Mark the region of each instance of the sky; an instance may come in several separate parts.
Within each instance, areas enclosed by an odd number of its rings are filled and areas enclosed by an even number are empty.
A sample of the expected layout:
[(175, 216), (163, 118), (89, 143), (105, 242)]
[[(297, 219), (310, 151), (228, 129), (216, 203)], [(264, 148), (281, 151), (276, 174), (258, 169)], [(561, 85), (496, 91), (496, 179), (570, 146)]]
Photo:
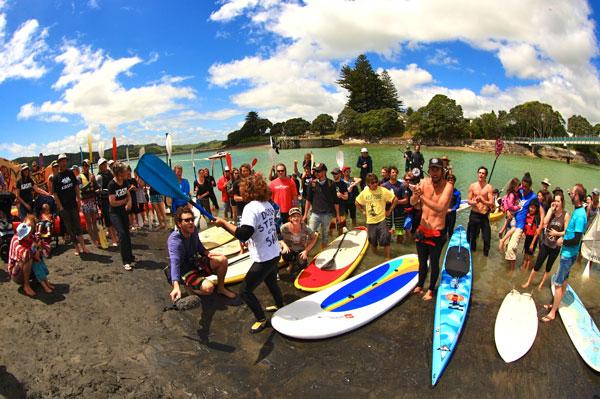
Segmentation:
[(536, 100), (551, 104), (567, 120), (572, 114), (582, 115), (594, 124), (600, 121), (600, 89), (597, 24), (597, 3), (580, 0), (302, 0), (137, 1), (99, 0), (0, 0), (0, 157), (9, 158), (76, 151), (87, 148), (87, 135), (92, 134), (95, 150), (101, 141), (107, 149), (114, 135), (119, 144), (164, 143), (164, 132), (171, 132), (175, 144), (203, 142), (225, 138), (228, 133), (239, 128), (250, 110), (275, 123), (299, 116), (311, 121), (321, 112), (336, 116), (343, 109), (348, 93), (336, 84), (341, 67), (364, 53), (377, 71), (387, 69), (404, 104), (415, 109), (425, 105), (438, 92), (456, 100), (468, 118), (494, 110), (507, 110), (523, 102)]

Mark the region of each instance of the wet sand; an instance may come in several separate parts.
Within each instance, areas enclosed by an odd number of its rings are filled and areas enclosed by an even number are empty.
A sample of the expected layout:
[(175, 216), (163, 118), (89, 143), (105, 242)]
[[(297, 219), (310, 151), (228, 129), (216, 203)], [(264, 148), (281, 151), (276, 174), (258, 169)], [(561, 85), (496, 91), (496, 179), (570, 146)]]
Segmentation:
[[(117, 250), (98, 251), (82, 260), (65, 250), (48, 260), (52, 280), (58, 287), (57, 293), (49, 295), (39, 292), (37, 299), (31, 299), (19, 293), (17, 286), (7, 280), (5, 271), (0, 272), (0, 299), (3, 305), (0, 333), (0, 394), (7, 397), (168, 398), (275, 397), (478, 397), (593, 397), (600, 394), (600, 378), (579, 357), (560, 320), (540, 325), (534, 346), (526, 356), (513, 364), (505, 364), (497, 353), (494, 342), (494, 323), (501, 301), (514, 284), (520, 284), (526, 276), (518, 271), (510, 278), (494, 247), (498, 239), (492, 240), (492, 256), (486, 260), (477, 252), (474, 257), (474, 290), (468, 320), (452, 360), (437, 386), (430, 388), (431, 348), (434, 300), (427, 303), (412, 295), (380, 318), (360, 329), (339, 337), (318, 341), (303, 341), (287, 338), (269, 328), (256, 336), (247, 332), (254, 318), (246, 306), (216, 295), (202, 299), (202, 306), (186, 311), (162, 311), (169, 303), (169, 288), (161, 270), (166, 264), (166, 232), (138, 232), (133, 236), (134, 252), (139, 261), (133, 273), (122, 270)], [(600, 322), (600, 271), (598, 267), (585, 284), (576, 276), (571, 283), (595, 320)], [(294, 288), (283, 270), (281, 285), (287, 303), (305, 295)], [(551, 298), (548, 287), (542, 291), (532, 290), (538, 309)], [(368, 254), (357, 271), (366, 270), (383, 260), (380, 256)], [(268, 291), (263, 285), (256, 291), (264, 305), (271, 304)], [(395, 255), (414, 251), (411, 245), (393, 246)], [(572, 274), (579, 276), (583, 266), (577, 264)]]

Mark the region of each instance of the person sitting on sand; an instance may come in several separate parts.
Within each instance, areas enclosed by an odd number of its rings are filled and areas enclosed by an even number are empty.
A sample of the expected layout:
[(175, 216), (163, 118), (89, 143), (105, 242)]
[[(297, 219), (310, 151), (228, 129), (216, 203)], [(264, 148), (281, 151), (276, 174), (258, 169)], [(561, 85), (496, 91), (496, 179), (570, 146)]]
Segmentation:
[(418, 185), (414, 186), (410, 202), (413, 206), (421, 205), (422, 209), (420, 223), (415, 234), (416, 246), (419, 262), (419, 279), (416, 287), (412, 292), (417, 293), (422, 293), (428, 271), (428, 262), (431, 268), (430, 285), (428, 290), (423, 297), (424, 300), (432, 300), (439, 273), (439, 259), (447, 237), (445, 227), (446, 215), (451, 199), (454, 187), (452, 179), (444, 179), (442, 163), (439, 158), (431, 158), (429, 162), (429, 177), (422, 180)]
[(174, 301), (180, 299), (182, 295), (180, 281), (184, 283), (185, 287), (193, 294), (200, 295), (208, 295), (213, 294), (215, 283), (205, 278), (213, 274), (217, 274), (217, 292), (231, 299), (235, 298), (236, 294), (223, 286), (228, 264), (226, 256), (210, 253), (200, 242), (198, 231), (194, 223), (194, 215), (191, 209), (184, 207), (180, 207), (175, 215), (176, 227), (167, 240), (168, 251), (170, 262), (170, 279), (173, 287), (170, 293), (170, 297)]
[(40, 214), (40, 220), (37, 224), (36, 233), (43, 236), (50, 236), (52, 232), (53, 216), (50, 210), (50, 205), (46, 203), (42, 205), (42, 210)]
[(288, 264), (287, 272), (292, 275), (295, 269), (305, 269), (308, 263), (308, 255), (316, 243), (318, 238), (317, 233), (313, 232), (306, 224), (302, 222), (302, 215), (301, 210), (297, 207), (289, 209), (289, 221), (281, 226), (281, 233), (283, 238), (280, 242), (282, 249), (282, 257)]
[(275, 302), (275, 306), (268, 306), (266, 311), (275, 311), (284, 305), (283, 296), (277, 281), (277, 267), (280, 257), (280, 246), (277, 237), (275, 221), (275, 211), (270, 203), (271, 195), (267, 182), (261, 174), (255, 174), (241, 179), (239, 186), (241, 198), (246, 204), (242, 213), (239, 228), (218, 216), (215, 221), (217, 226), (224, 228), (242, 242), (248, 242), (250, 257), (253, 263), (248, 271), (240, 288), (240, 296), (252, 311), (256, 319), (250, 329), (250, 333), (257, 333), (265, 329), (268, 325), (265, 313), (260, 302), (254, 293), (255, 289), (264, 281)]

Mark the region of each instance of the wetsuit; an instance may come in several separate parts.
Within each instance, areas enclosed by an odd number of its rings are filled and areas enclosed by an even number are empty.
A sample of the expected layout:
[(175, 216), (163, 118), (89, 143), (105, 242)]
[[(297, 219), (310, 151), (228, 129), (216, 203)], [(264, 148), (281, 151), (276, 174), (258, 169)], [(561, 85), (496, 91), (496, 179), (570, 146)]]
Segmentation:
[(431, 268), (430, 284), (429, 290), (434, 291), (440, 271), (439, 266), (440, 255), (446, 241), (446, 229), (439, 230), (429, 229), (419, 225), (415, 234), (416, 246), (419, 262), (419, 279), (416, 287), (423, 288), (427, 276), (428, 268), (428, 261)]

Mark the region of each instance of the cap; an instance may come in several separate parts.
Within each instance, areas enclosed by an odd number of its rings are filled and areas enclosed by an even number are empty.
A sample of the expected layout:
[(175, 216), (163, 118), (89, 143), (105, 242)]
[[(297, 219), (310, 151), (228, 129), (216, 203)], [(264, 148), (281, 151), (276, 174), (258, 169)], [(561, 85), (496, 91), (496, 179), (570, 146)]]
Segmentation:
[(59, 161), (63, 159), (67, 159), (67, 155), (64, 153), (63, 153), (59, 155), (57, 160)]
[(224, 167), (224, 171), (230, 171), (229, 166), (225, 165)]
[(595, 187), (592, 191), (592, 194), (595, 195), (600, 195), (600, 189), (596, 188)]
[(361, 147), (361, 153), (367, 153), (368, 152), (367, 148), (363, 147), (362, 149)]
[(352, 169), (348, 166), (343, 166), (341, 170), (343, 172), (348, 171), (346, 170), (350, 170)]
[(291, 216), (294, 214), (297, 214), (302, 215), (302, 214), (301, 210), (297, 207), (293, 207), (288, 211), (288, 215)]
[(544, 178), (541, 182), (541, 184), (545, 184), (546, 185), (551, 186), (551, 184), (548, 178)]
[(332, 168), (331, 174), (338, 174), (342, 171), (337, 167), (336, 166), (333, 170)]
[(442, 162), (439, 158), (431, 158), (429, 161), (428, 167), (430, 168), (435, 167), (441, 168), (443, 167)]
[(554, 193), (558, 192), (563, 193), (563, 190), (558, 186), (556, 186), (552, 191), (552, 193)]
[(109, 160), (108, 162), (108, 166), (112, 166), (110, 165), (114, 164), (115, 161), (113, 160)]
[(89, 159), (85, 159), (82, 161), (82, 165), (88, 165), (90, 164)]
[(77, 166), (76, 164), (71, 167), (72, 170), (79, 169), (78, 164)]
[(26, 169), (29, 169), (29, 165), (26, 163), (24, 163), (20, 165), (20, 170), (22, 171)]
[(99, 157), (98, 164), (99, 166), (102, 165), (102, 164), (107, 162), (107, 160), (105, 158), (101, 157), (100, 159)]
[(27, 236), (31, 231), (31, 227), (28, 225), (24, 223), (21, 223), (17, 226), (16, 231), (17, 235), (19, 240), (21, 240)]
[(327, 168), (325, 164), (323, 163), (317, 163), (314, 169), (316, 171), (327, 171)]
[(53, 167), (57, 167), (58, 165), (57, 161), (55, 160), (51, 162), (50, 166)]

